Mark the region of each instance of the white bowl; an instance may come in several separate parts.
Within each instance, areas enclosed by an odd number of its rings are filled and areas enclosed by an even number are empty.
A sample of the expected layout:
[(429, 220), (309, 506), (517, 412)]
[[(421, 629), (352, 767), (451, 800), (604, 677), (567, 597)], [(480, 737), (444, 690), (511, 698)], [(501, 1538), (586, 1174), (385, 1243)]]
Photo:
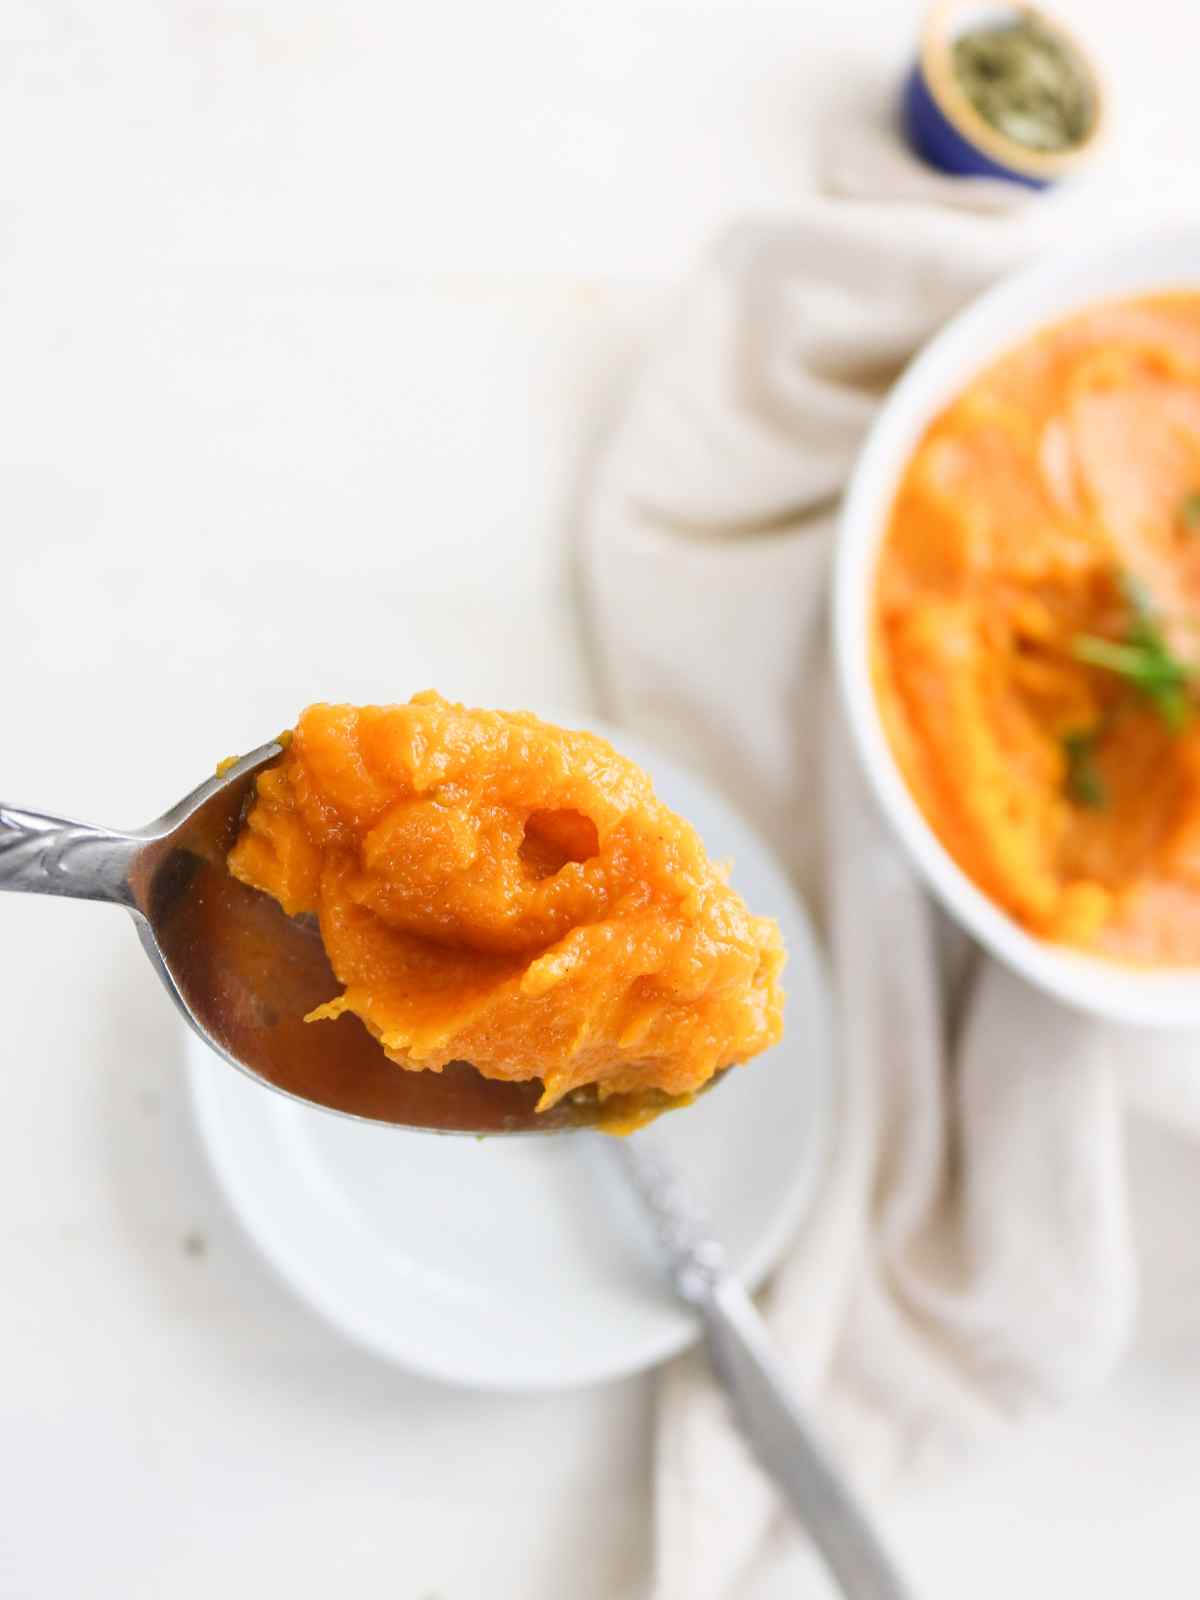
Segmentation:
[(1076, 1007), (1122, 1022), (1161, 1027), (1200, 1024), (1200, 968), (1134, 969), (1094, 958), (1036, 939), (993, 903), (958, 867), (925, 820), (898, 769), (885, 734), (871, 680), (869, 660), (870, 623), (877, 554), (900, 477), (929, 421), (992, 359), (1038, 329), (1100, 300), (1174, 288), (1200, 288), (1200, 223), (1165, 234), (1152, 234), (1058, 256), (1001, 284), (954, 318), (913, 361), (882, 407), (853, 472), (842, 513), (834, 575), (834, 638), (838, 673), (856, 749), (880, 805), (923, 875), (950, 912), (1000, 960), (1050, 993)]

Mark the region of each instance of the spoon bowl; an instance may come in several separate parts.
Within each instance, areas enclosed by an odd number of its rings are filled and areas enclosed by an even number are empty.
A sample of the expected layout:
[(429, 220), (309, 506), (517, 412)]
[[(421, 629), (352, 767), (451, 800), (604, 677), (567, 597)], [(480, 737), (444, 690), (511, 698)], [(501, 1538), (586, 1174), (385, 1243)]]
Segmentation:
[(216, 1052), (256, 1081), (293, 1098), (352, 1117), (424, 1131), (478, 1135), (559, 1132), (601, 1123), (601, 1103), (583, 1091), (543, 1113), (534, 1110), (542, 1089), (536, 1081), (512, 1083), (486, 1078), (466, 1063), (453, 1063), (440, 1072), (404, 1070), (385, 1056), (377, 1041), (349, 1014), (315, 1027), (302, 1019), (339, 989), (313, 919), (288, 917), (273, 898), (234, 879), (225, 866), (259, 773), (282, 756), (283, 746), (274, 740), (247, 754), (143, 829), (120, 833), (0, 803), (0, 889), (114, 903), (130, 911), (150, 962), (189, 1025)]

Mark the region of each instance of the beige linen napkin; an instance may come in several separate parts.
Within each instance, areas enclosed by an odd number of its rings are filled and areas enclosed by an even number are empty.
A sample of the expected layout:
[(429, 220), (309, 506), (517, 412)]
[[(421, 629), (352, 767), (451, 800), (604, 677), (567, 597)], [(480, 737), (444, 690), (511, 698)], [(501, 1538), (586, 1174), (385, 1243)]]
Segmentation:
[[(1135, 1276), (1123, 1178), (1122, 1122), (1131, 1074), (1178, 1120), (1196, 1121), (1197, 1042), (1106, 1028), (1056, 1005), (948, 933), (874, 809), (847, 750), (825, 663), (824, 582), (838, 494), (883, 393), (912, 351), (985, 284), (1066, 229), (1077, 242), (1085, 196), (1027, 199), (927, 174), (882, 128), (862, 123), (838, 145), (826, 192), (804, 202), (784, 225), (738, 225), (719, 239), (681, 294), (601, 459), (586, 503), (584, 557), (588, 609), (610, 713), (725, 786), (787, 859), (822, 910), (839, 1002), (846, 1108), (826, 1189), (768, 1294), (768, 1320), (795, 1379), (843, 1459), (869, 1488), (895, 1471), (956, 1455), (1032, 1409), (1058, 1403), (1105, 1378), (1131, 1331)], [(749, 1600), (795, 1587), (803, 1546), (730, 1425), (699, 1357), (669, 1368), (659, 1394), (656, 1600)]]

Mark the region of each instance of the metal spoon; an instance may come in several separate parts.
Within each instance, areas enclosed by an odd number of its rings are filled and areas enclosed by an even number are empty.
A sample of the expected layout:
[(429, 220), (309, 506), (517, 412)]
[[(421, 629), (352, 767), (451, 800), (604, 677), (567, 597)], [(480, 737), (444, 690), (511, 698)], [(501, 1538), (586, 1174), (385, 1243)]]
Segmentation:
[(287, 916), (273, 899), (236, 881), (224, 866), (258, 773), (282, 755), (282, 746), (271, 741), (243, 757), (223, 775), (208, 779), (155, 822), (132, 832), (114, 831), (0, 803), (0, 889), (114, 903), (131, 911), (143, 947), (168, 992), (192, 1028), (218, 1053), (260, 1083), (302, 1101), (359, 1118), (421, 1130), (475, 1134), (551, 1132), (597, 1124), (600, 1107), (587, 1095), (569, 1097), (547, 1112), (537, 1114), (538, 1083), (506, 1083), (483, 1077), (465, 1063), (454, 1063), (439, 1073), (405, 1071), (389, 1060), (355, 1016), (307, 1026), (302, 1017), (339, 989), (315, 924)]

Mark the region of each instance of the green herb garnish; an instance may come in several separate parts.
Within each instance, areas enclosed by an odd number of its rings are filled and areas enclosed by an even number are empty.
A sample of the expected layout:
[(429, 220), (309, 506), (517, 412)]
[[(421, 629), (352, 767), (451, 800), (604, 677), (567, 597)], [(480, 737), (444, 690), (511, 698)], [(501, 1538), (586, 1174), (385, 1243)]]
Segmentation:
[(1093, 635), (1077, 635), (1072, 644), (1072, 655), (1083, 663), (1119, 675), (1148, 700), (1170, 731), (1178, 732), (1189, 722), (1192, 711), (1191, 692), (1192, 678), (1189, 668), (1172, 653), (1146, 588), (1136, 579), (1126, 574), (1120, 585), (1133, 615), (1121, 642)]
[(1096, 749), (1102, 730), (1098, 727), (1073, 731), (1063, 735), (1061, 741), (1066, 763), (1066, 789), (1070, 798), (1081, 806), (1093, 809), (1103, 808), (1107, 804), (1108, 796), (1107, 787), (1096, 765)]
[(1031, 14), (1009, 22), (990, 24), (963, 32), (952, 44), (952, 64), (958, 82), (975, 110), (996, 130), (1032, 150), (1052, 153), (1078, 144), (1089, 134), (1096, 116), (1090, 76), (1067, 39)]
[(1200, 532), (1200, 489), (1187, 494), (1179, 505), (1179, 519), (1184, 528), (1189, 532)]

